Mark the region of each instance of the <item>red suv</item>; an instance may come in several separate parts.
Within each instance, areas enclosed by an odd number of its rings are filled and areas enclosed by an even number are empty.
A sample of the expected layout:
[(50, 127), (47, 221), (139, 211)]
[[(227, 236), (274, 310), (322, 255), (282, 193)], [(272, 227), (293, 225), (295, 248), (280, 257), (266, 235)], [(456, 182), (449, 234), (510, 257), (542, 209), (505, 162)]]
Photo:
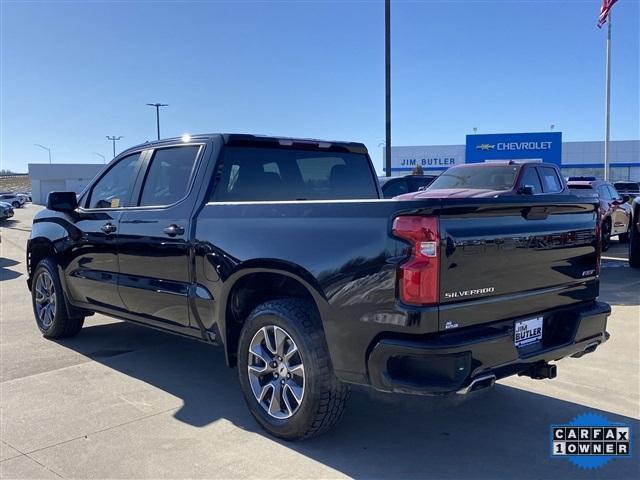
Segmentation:
[(629, 236), (632, 213), (631, 207), (628, 203), (629, 195), (620, 195), (613, 185), (608, 182), (601, 180), (597, 180), (591, 177), (571, 177), (567, 183), (572, 192), (578, 195), (597, 195), (600, 202), (600, 209), (602, 220), (601, 230), (602, 234), (602, 247), (603, 251), (607, 250), (609, 246), (611, 236), (619, 235), (619, 241), (625, 243), (629, 241)]

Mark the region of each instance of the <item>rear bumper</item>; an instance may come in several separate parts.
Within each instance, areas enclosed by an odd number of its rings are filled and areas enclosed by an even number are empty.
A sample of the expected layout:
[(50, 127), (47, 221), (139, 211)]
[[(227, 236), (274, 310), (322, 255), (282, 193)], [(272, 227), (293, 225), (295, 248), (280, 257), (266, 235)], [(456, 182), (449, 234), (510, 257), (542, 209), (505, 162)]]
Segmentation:
[[(370, 350), (367, 364), (370, 383), (378, 390), (429, 395), (443, 395), (466, 390), (476, 379), (494, 377), (498, 379), (529, 370), (535, 365), (592, 352), (609, 338), (606, 328), (607, 319), (611, 311), (610, 306), (600, 302), (590, 302), (582, 305), (550, 310), (520, 318), (419, 337), (379, 338)], [(519, 349), (514, 346), (514, 322), (540, 315), (544, 317), (543, 339), (536, 344)]]

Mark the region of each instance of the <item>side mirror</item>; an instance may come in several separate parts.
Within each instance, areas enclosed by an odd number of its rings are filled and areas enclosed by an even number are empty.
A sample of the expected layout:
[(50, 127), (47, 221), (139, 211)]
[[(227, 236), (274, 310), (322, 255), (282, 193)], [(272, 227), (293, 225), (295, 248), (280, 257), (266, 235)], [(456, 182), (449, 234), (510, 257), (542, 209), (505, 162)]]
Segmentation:
[(519, 187), (517, 191), (519, 193), (517, 194), (528, 195), (533, 195), (534, 193), (534, 187), (531, 185), (524, 185)]
[(75, 211), (78, 207), (77, 197), (75, 192), (49, 192), (46, 208), (50, 210), (68, 213)]

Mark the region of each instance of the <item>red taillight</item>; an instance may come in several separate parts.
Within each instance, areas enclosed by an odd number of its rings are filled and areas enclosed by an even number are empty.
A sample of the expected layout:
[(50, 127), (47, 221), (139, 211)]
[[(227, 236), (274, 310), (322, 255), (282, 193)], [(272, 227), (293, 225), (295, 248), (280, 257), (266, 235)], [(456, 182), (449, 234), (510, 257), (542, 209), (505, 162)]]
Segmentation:
[(435, 304), (439, 302), (439, 240), (438, 221), (437, 217), (421, 216), (401, 216), (394, 219), (393, 234), (398, 237), (408, 240), (412, 245), (412, 255), (410, 259), (399, 267), (398, 281), (400, 298), (404, 303), (421, 306)]

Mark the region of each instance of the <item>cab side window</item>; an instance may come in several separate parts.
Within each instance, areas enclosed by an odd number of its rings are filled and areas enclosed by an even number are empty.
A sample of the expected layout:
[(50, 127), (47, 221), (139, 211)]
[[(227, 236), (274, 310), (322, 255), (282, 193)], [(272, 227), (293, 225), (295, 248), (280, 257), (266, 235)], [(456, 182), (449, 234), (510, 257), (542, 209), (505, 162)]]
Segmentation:
[(112, 167), (97, 181), (91, 189), (87, 204), (87, 208), (118, 208), (130, 206), (131, 196), (132, 190), (139, 167), (141, 153), (135, 153), (120, 160)]
[(613, 198), (609, 190), (606, 185), (602, 185), (598, 187), (598, 192), (601, 198), (607, 200), (612, 200)]
[(529, 186), (533, 187), (533, 193), (536, 194), (542, 193), (542, 185), (539, 177), (537, 171), (536, 173), (536, 168), (528, 167), (524, 167), (524, 171), (522, 177), (520, 181), (519, 187)]
[(615, 200), (622, 200), (622, 198), (618, 191), (615, 188), (615, 187), (609, 185), (608, 188), (611, 198)]
[(561, 192), (563, 188), (560, 180), (554, 168), (546, 167), (542, 167), (538, 169), (541, 177), (543, 189), (545, 193), (557, 193)]
[(166, 206), (177, 202), (186, 196), (195, 161), (200, 147), (196, 145), (164, 148), (155, 151), (148, 169), (142, 191), (139, 206)]

